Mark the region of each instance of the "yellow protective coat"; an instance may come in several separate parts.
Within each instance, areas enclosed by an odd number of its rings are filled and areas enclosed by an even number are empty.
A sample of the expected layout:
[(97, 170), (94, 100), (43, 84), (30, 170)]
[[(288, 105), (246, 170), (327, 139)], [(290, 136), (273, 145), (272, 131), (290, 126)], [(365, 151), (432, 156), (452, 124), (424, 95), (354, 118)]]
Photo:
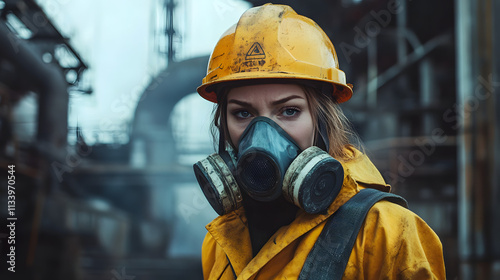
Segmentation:
[[(282, 227), (273, 235), (254, 258), (252, 258), (252, 248), (245, 213), (243, 207), (225, 215), (218, 217), (206, 226), (208, 232), (203, 243), (202, 252), (202, 260), (204, 279), (235, 279), (232, 269), (239, 279), (297, 279), (307, 256), (321, 232), (327, 219), (342, 205), (364, 187), (369, 187), (389, 191), (390, 186), (386, 185), (381, 175), (368, 158), (355, 150), (356, 158), (343, 165), (345, 172), (344, 184), (338, 196), (324, 215), (314, 215), (299, 211), (295, 219), (290, 225)], [(343, 279), (445, 279), (445, 270), (441, 243), (438, 237), (426, 223), (414, 213), (398, 205), (382, 200), (371, 208), (359, 233), (345, 271)], [(233, 266), (229, 267), (228, 258)]]

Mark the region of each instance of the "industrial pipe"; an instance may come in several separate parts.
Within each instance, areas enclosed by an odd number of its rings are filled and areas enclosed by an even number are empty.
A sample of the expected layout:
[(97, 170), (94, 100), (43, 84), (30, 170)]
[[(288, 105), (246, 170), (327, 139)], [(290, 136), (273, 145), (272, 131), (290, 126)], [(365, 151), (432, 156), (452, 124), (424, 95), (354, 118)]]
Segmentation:
[(0, 57), (12, 63), (24, 78), (27, 88), (39, 94), (38, 115), (37, 139), (42, 145), (47, 144), (57, 149), (63, 148), (67, 144), (68, 106), (69, 97), (67, 91), (67, 83), (62, 72), (57, 66), (44, 63), (41, 58), (41, 55), (37, 53), (29, 46), (27, 42), (16, 37), (8, 28), (5, 23), (0, 21)]

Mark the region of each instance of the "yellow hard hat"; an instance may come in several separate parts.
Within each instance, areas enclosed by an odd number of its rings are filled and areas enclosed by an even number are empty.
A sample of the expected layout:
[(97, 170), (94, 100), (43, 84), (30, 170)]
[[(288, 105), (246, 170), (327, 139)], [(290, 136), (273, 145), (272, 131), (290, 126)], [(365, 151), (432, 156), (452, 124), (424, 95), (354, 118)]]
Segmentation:
[(206, 76), (202, 79), (202, 85), (197, 88), (198, 93), (204, 98), (213, 102), (217, 102), (217, 98), (214, 85), (219, 85), (227, 83), (250, 81), (258, 79), (290, 79), (325, 82), (333, 85), (332, 94), (339, 104), (351, 98), (352, 94), (352, 85), (346, 83), (345, 73), (339, 69), (338, 60), (334, 47), (326, 34), (315, 22), (308, 18), (297, 14), (291, 7), (284, 5), (265, 4), (265, 5), (249, 9), (241, 17), (238, 23), (230, 28), (221, 36), (210, 57)]

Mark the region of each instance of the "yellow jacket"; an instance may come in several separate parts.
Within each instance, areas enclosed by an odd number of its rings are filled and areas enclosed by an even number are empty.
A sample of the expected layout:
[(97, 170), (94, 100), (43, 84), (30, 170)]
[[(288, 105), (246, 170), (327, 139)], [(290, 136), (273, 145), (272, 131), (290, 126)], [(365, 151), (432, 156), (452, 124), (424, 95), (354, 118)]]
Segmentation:
[[(386, 185), (381, 175), (369, 159), (358, 151), (355, 151), (355, 159), (343, 164), (345, 172), (344, 183), (338, 196), (330, 206), (326, 214), (309, 214), (299, 210), (295, 219), (290, 225), (282, 227), (273, 235), (254, 258), (252, 258), (252, 248), (245, 213), (243, 207), (223, 216), (219, 216), (206, 226), (208, 232), (202, 245), (202, 260), (204, 279), (234, 279), (232, 268), (239, 279), (297, 279), (307, 256), (318, 238), (328, 218), (342, 205), (363, 188), (368, 187), (389, 191), (390, 186)], [(346, 268), (343, 279), (445, 279), (445, 270), (441, 243), (438, 237), (426, 223), (414, 213), (394, 203), (382, 201), (375, 204), (368, 213), (365, 221), (358, 235)], [(228, 258), (233, 266), (229, 267)]]

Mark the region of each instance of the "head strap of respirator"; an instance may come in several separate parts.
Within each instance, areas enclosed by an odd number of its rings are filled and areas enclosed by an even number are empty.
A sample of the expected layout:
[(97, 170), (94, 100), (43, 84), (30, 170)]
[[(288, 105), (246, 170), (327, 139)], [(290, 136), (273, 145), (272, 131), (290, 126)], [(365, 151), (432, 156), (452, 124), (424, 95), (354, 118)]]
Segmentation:
[(269, 118), (263, 117), (257, 117), (252, 120), (239, 139), (237, 156), (219, 140), (219, 153), (212, 154), (205, 159), (198, 162), (193, 166), (196, 177), (207, 199), (218, 214), (223, 215), (240, 207), (242, 203), (241, 189), (253, 199), (261, 201), (272, 201), (282, 195), (290, 202), (310, 213), (317, 213), (324, 212), (333, 201), (341, 189), (344, 175), (342, 165), (325, 151), (328, 147), (325, 130), (320, 127), (317, 142), (323, 142), (323, 149), (313, 146), (302, 151), (292, 138), (277, 124)]

